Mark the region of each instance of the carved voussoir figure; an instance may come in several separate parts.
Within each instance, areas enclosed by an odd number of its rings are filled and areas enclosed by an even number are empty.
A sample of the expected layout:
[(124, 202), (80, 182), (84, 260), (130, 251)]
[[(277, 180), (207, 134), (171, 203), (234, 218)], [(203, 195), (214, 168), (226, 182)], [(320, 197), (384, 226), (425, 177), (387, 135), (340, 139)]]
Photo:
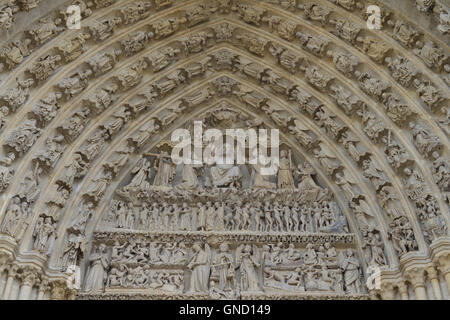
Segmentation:
[(28, 119), (14, 131), (11, 134), (7, 139), (5, 143), (7, 147), (14, 151), (21, 158), (34, 144), (40, 136), (42, 132), (42, 129), (38, 128), (36, 119)]
[(116, 27), (122, 23), (122, 19), (119, 17), (114, 17), (99, 21), (93, 21), (89, 27), (89, 29), (93, 38), (97, 41), (103, 41), (112, 36)]
[(56, 231), (56, 222), (50, 217), (44, 215), (39, 217), (36, 223), (35, 228), (33, 234), (33, 240), (32, 249), (41, 253), (47, 256), (51, 254), (57, 236)]
[(60, 55), (46, 55), (37, 59), (33, 64), (27, 71), (34, 76), (37, 81), (44, 81), (52, 75), (56, 70), (59, 66), (59, 62), (62, 60)]

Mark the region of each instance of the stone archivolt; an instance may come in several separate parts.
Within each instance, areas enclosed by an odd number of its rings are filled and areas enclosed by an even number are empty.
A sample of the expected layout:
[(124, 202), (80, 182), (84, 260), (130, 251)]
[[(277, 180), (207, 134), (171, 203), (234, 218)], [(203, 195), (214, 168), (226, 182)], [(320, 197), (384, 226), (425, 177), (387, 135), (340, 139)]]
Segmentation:
[[(14, 16), (37, 5), (37, 1), (12, 1), (0, 8), (0, 28), (20, 31), (3, 39), (0, 55), (0, 142), (3, 146), (0, 168), (1, 215), (0, 236), (0, 293), (3, 298), (39, 299), (96, 298), (293, 298), (418, 298), (448, 298), (449, 277), (448, 122), (448, 10), (439, 2), (434, 7), (416, 0), (419, 11), (435, 10), (436, 30), (422, 30), (411, 18), (382, 2), (383, 28), (376, 32), (366, 29), (365, 1), (321, 1), (314, 5), (296, 1), (137, 1), (107, 1), (81, 2), (82, 30), (66, 30), (65, 3), (29, 25), (14, 27)], [(158, 170), (149, 168), (154, 152), (168, 147), (164, 141), (173, 130), (200, 118), (212, 124), (229, 124), (239, 118), (244, 127), (279, 128), (285, 150), (291, 150), (294, 162), (299, 165), (292, 190), (277, 189), (275, 180), (255, 189), (244, 176), (237, 191), (251, 194), (240, 202), (231, 195), (214, 197), (216, 191), (205, 186), (208, 169), (198, 176), (200, 188), (182, 189), (175, 182), (160, 190), (151, 185)], [(197, 227), (197, 213), (205, 205), (216, 221), (210, 229)], [(304, 201), (312, 181), (319, 190), (327, 190), (327, 200)], [(144, 177), (138, 189), (125, 188), (137, 173)], [(82, 287), (72, 283), (73, 269), (81, 268)], [(378, 270), (381, 287), (369, 285), (373, 270)], [(163, 218), (145, 214), (154, 205)], [(255, 200), (271, 194), (267, 207)], [(197, 194), (203, 187), (212, 195), (211, 199)], [(220, 186), (219, 194), (236, 190), (229, 186)], [(336, 251), (330, 262), (324, 250)], [(210, 116), (216, 113), (223, 115), (221, 120)], [(137, 169), (144, 160), (148, 168)], [(180, 242), (182, 249), (171, 253)]]

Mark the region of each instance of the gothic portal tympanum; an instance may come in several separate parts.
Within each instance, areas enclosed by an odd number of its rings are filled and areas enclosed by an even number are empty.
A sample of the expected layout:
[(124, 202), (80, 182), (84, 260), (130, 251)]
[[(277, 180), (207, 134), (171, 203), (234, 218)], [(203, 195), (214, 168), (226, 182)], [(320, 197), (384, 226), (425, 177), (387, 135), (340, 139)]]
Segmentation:
[[(449, 168), (450, 4), (444, 0), (213, 0), (141, 0), (7, 0), (0, 3), (0, 299), (434, 299), (449, 299), (450, 278), (449, 197)], [(268, 155), (279, 154), (276, 170), (268, 175), (260, 163), (217, 162), (175, 163), (172, 156), (179, 142), (172, 138), (179, 129), (190, 134), (189, 150), (208, 150), (205, 132), (267, 132)], [(260, 139), (254, 149), (247, 143), (239, 151), (247, 157), (265, 145)], [(230, 140), (233, 144), (243, 138), (239, 133)]]

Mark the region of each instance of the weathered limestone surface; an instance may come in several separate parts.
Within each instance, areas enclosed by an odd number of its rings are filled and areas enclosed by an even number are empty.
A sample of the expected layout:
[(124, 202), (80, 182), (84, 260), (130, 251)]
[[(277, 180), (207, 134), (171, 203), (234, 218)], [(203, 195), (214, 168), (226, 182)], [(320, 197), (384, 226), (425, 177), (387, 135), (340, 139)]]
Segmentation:
[[(450, 9), (445, 0), (329, 0), (307, 1), (106, 0), (80, 1), (8, 0), (0, 3), (0, 246), (0, 299), (450, 299), (450, 186), (449, 163)], [(193, 121), (202, 121), (204, 129), (278, 129), (280, 133), (280, 164), (275, 174), (264, 176), (259, 165), (175, 165), (169, 158), (175, 144), (169, 140), (174, 129), (188, 128), (193, 136)], [(67, 8), (78, 5), (81, 29), (70, 28), (77, 18)], [(378, 6), (380, 17), (368, 9), (369, 4)]]

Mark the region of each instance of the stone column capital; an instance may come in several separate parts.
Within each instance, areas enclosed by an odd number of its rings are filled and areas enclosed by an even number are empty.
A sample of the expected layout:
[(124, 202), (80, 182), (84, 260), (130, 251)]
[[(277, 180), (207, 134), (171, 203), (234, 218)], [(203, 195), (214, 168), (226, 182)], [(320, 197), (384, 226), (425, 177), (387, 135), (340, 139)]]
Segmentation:
[(50, 281), (51, 293), (51, 299), (54, 300), (63, 300), (67, 299), (67, 293), (68, 289), (66, 281), (60, 280), (56, 280), (51, 282)]
[(450, 273), (450, 253), (446, 253), (438, 256), (435, 260), (436, 265), (439, 270), (444, 276), (449, 273)]
[(42, 277), (40, 282), (39, 285), (39, 291), (45, 291), (50, 289), (50, 285), (49, 281), (46, 277)]
[(429, 279), (431, 280), (436, 279), (438, 278), (438, 274), (436, 269), (434, 268), (436, 267), (430, 266), (426, 268), (426, 272)]
[(28, 268), (28, 267), (24, 269), (22, 274), (21, 275), (22, 283), (23, 285), (34, 286), (39, 280), (39, 275), (38, 271), (34, 268)]
[(405, 278), (410, 281), (414, 289), (418, 287), (424, 287), (425, 285), (424, 272), (426, 271), (422, 268), (419, 267), (415, 267), (410, 269), (405, 272)]
[(10, 277), (15, 278), (18, 274), (19, 266), (15, 264), (13, 264), (7, 267), (8, 273), (8, 277)]
[(387, 282), (385, 282), (381, 284), (381, 290), (380, 290), (383, 300), (393, 300), (395, 296), (395, 287), (393, 283)]
[(403, 300), (407, 300), (409, 299), (408, 288), (407, 284), (403, 281), (399, 281), (401, 282), (396, 283), (398, 290), (402, 299)]

